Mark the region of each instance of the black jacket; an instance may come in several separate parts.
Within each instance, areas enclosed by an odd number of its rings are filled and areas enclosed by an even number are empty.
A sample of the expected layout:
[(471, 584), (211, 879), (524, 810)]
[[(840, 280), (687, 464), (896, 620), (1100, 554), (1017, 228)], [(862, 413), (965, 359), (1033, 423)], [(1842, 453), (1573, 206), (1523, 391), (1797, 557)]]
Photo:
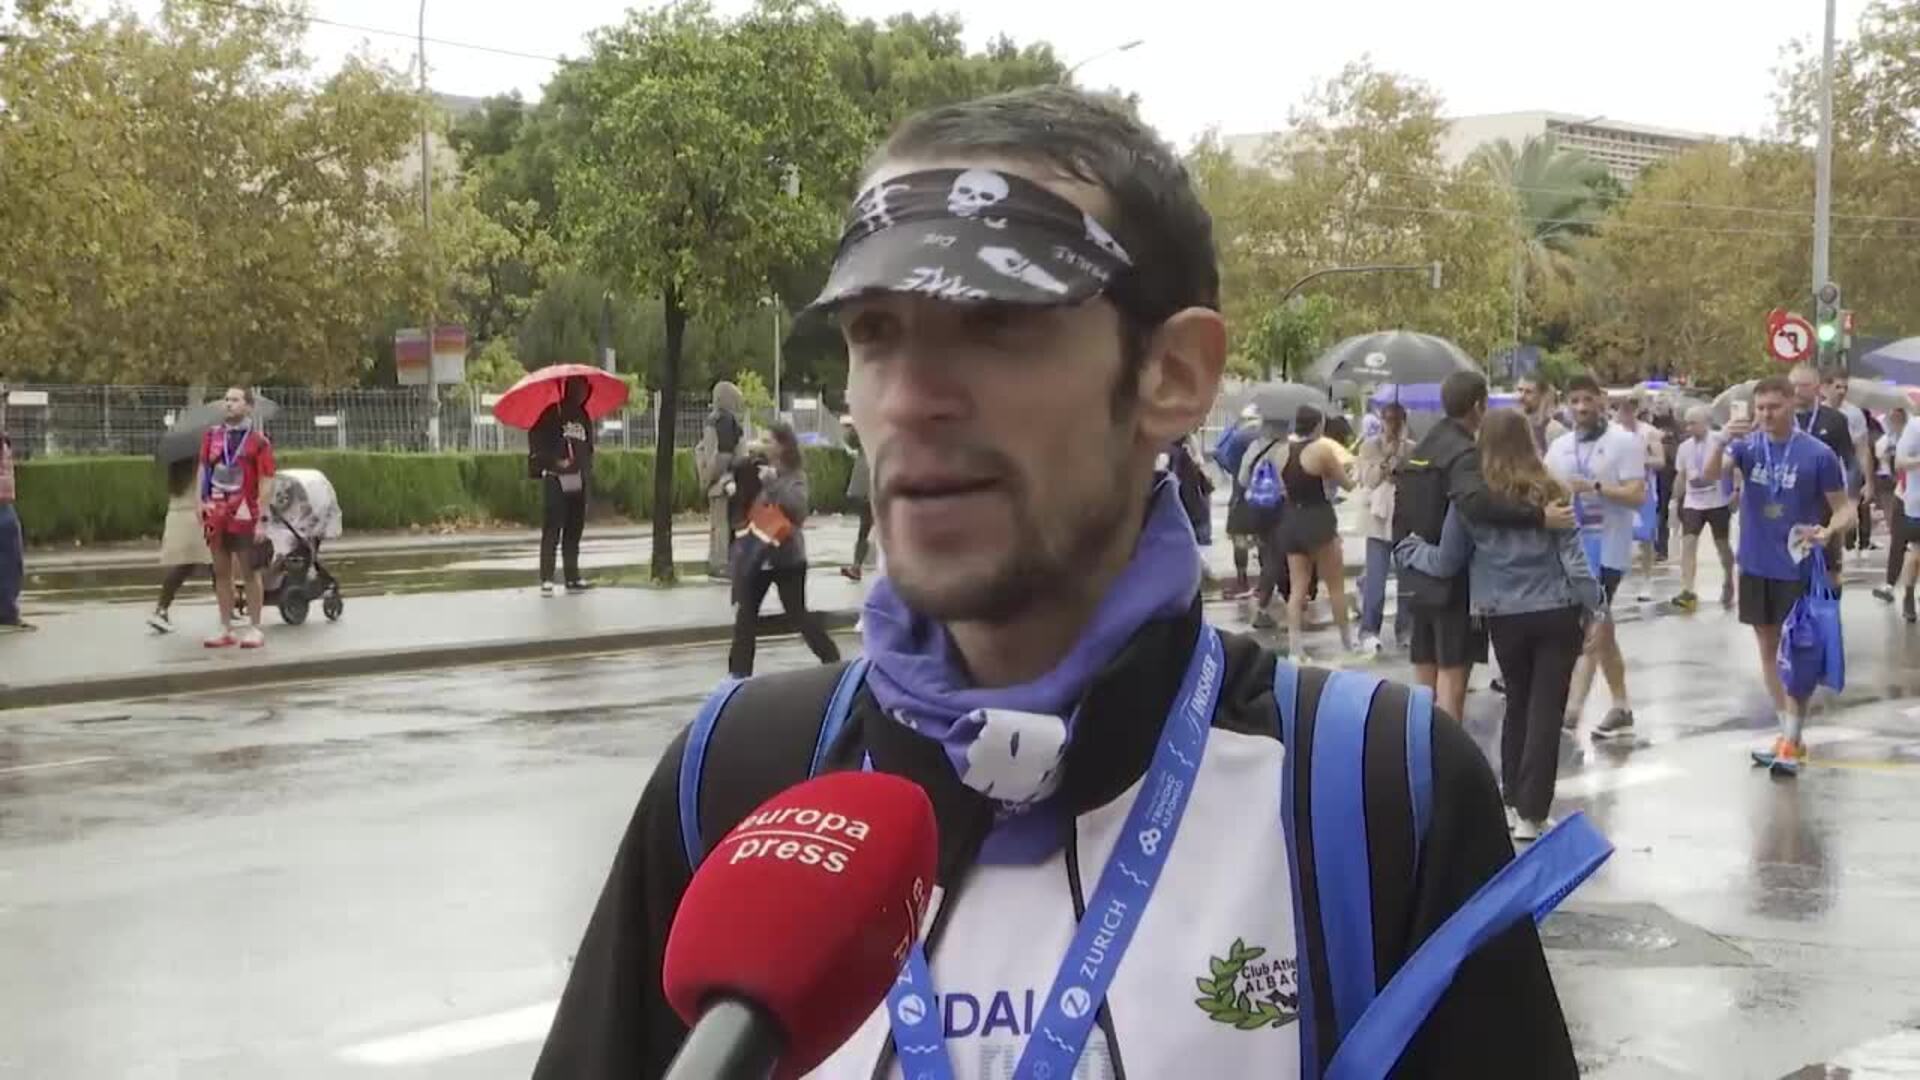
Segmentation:
[(1455, 419), (1441, 418), (1420, 442), (1411, 455), (1415, 459), (1429, 461), (1446, 473), (1450, 499), (1468, 520), (1482, 525), (1515, 528), (1539, 528), (1544, 526), (1544, 516), (1539, 508), (1497, 497), (1488, 489), (1481, 471), (1475, 436)]
[[(684, 733), (666, 750), (638, 804), (591, 919), (534, 1076), (538, 1080), (632, 1080), (661, 1076), (687, 1033), (660, 989), (662, 954), (674, 912), (689, 879), (676, 802)], [(1373, 869), (1375, 957), (1381, 985), (1416, 947), (1513, 855), (1498, 789), (1482, 752), (1452, 720), (1436, 715), (1433, 734), (1432, 820), (1416, 870), (1405, 781), (1405, 686), (1387, 682), (1373, 701), (1366, 746), (1368, 860)], [(1467, 961), (1402, 1060), (1395, 1076), (1549, 1079), (1578, 1076), (1570, 1040), (1538, 937), (1529, 922), (1497, 938)], [(1077, 815), (1067, 858), (1084, 821), (1118, 801), (1144, 773), (1199, 632), (1198, 605), (1188, 616), (1149, 624), (1090, 686), (1079, 715), (1099, 720), (1096, 733), (1070, 744), (1057, 798)], [(753, 679), (739, 690), (708, 746), (699, 806), (707, 849), (769, 794), (804, 778), (836, 668), (817, 668)], [(868, 693), (861, 694), (842, 737), (827, 751), (828, 769), (857, 768), (868, 753), (876, 769), (912, 777), (929, 793), (940, 826), (939, 882), (961, 899), (941, 905), (927, 947), (939, 966), (948, 910), (998, 902), (1001, 893), (960, 890), (992, 819), (992, 805), (958, 780), (941, 746), (882, 714)], [(1271, 686), (1274, 656), (1249, 638), (1226, 635), (1226, 668), (1213, 731), (1224, 761), (1279, 745)], [(1102, 1026), (1117, 1076), (1127, 1047), (1138, 1057), (1170, 1052), (1147, 1042), (1138, 1008)], [(1259, 818), (1200, 820), (1197, 843), (1207, 845), (1211, 828), (1283, 846), (1280, 822)], [(1297, 737), (1308, 747), (1324, 670), (1304, 670)], [(1207, 891), (1245, 889), (1247, 872), (1231, 856), (1217, 863), (1220, 876), (1182, 885)], [(1308, 934), (1308, 959), (1319, 1002), (1330, 1001), (1320, 934)], [(1310, 859), (1302, 856), (1307, 926), (1320, 925)], [(1301, 835), (1312, 835), (1305, 784), (1294, 808)], [(990, 947), (1032, 949), (1002, 929)], [(890, 1050), (877, 1048), (873, 1076), (889, 1074)], [(1176, 1008), (1191, 1009), (1192, 985), (1182, 978)], [(1285, 887), (1258, 896), (1286, 910)], [(1317, 1039), (1322, 1049), (1333, 1044), (1330, 1018)], [(1021, 925), (1021, 913), (1008, 911), (1003, 926)], [(1133, 949), (1154, 949), (1144, 931)], [(1260, 793), (1234, 790), (1257, 806)], [(1191, 819), (1174, 848), (1187, 844)]]
[(594, 427), (583, 408), (562, 401), (548, 408), (529, 432), (529, 450), (537, 467), (543, 471), (558, 474), (579, 472), (589, 474), (595, 445)]

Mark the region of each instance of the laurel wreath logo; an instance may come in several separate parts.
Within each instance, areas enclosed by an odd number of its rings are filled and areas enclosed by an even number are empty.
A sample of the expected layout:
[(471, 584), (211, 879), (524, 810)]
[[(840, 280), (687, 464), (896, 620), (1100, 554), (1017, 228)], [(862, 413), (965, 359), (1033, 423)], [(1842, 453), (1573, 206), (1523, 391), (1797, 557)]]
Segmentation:
[(1209, 957), (1212, 978), (1195, 980), (1200, 992), (1205, 995), (1194, 1002), (1214, 1021), (1248, 1031), (1269, 1027), (1280, 1027), (1297, 1020), (1297, 1012), (1286, 1011), (1273, 1001), (1257, 999), (1237, 989), (1239, 978), (1248, 963), (1264, 955), (1267, 949), (1246, 946), (1243, 939), (1235, 939), (1226, 958)]

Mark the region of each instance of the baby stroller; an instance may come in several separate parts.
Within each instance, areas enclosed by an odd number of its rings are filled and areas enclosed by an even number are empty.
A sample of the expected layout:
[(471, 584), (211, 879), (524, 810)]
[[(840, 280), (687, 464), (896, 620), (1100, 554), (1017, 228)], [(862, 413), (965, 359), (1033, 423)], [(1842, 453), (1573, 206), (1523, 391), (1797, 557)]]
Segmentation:
[(309, 469), (287, 469), (275, 475), (266, 531), (272, 550), (264, 570), (264, 602), (277, 607), (285, 624), (298, 626), (306, 620), (312, 601), (319, 600), (326, 620), (335, 621), (343, 615), (344, 603), (339, 583), (320, 560), (321, 542), (341, 536), (342, 517), (334, 490), (322, 472)]

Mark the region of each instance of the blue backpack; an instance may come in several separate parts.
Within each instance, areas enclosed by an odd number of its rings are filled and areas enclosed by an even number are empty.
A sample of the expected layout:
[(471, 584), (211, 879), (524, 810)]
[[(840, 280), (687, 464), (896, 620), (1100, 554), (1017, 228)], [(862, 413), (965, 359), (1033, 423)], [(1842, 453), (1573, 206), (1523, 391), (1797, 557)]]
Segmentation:
[[(1329, 674), (1314, 714), (1310, 755), (1286, 753), (1282, 770), (1282, 831), (1288, 850), (1294, 911), (1305, 912), (1294, 807), (1302, 784), (1308, 784), (1312, 857), (1332, 1002), (1315, 1001), (1312, 977), (1298, 979), (1302, 1080), (1385, 1080), (1468, 956), (1524, 918), (1541, 920), (1611, 855), (1613, 849), (1581, 813), (1565, 820), (1498, 873), (1419, 946), (1383, 989), (1375, 990), (1373, 899), (1363, 776), (1369, 713), (1383, 680), (1377, 675), (1339, 670)], [(710, 846), (701, 828), (701, 784), (718, 719), (743, 682), (730, 679), (709, 697), (689, 729), (679, 770), (678, 805), (684, 851), (690, 868), (697, 867)], [(1432, 813), (1432, 691), (1410, 688), (1405, 729), (1408, 791), (1417, 868)], [(814, 740), (807, 776), (817, 775), (849, 720), (869, 663), (861, 657), (839, 671)], [(1276, 659), (1273, 686), (1283, 746), (1295, 747), (1300, 668)], [(1336, 1037), (1331, 1056), (1317, 1052), (1321, 1010), (1330, 1010)], [(1296, 954), (1303, 968), (1310, 953), (1305, 919), (1295, 919)], [(731, 794), (744, 813), (774, 791)]]
[(1274, 450), (1285, 444), (1277, 441), (1270, 443), (1261, 451), (1250, 473), (1243, 500), (1253, 513), (1255, 527), (1265, 532), (1276, 525), (1285, 500), (1285, 489), (1280, 475), (1281, 469), (1274, 464), (1271, 456)]

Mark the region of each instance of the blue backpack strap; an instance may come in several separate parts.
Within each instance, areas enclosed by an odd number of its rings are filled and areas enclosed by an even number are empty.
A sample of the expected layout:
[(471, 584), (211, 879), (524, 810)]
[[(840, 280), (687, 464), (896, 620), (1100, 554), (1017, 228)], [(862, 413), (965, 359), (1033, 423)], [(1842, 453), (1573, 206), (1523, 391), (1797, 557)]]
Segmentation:
[(1309, 937), (1304, 916), (1304, 892), (1296, 828), (1296, 805), (1302, 756), (1296, 753), (1299, 682), (1299, 668), (1287, 660), (1276, 657), (1273, 678), (1273, 691), (1280, 723), (1283, 751), (1281, 816), (1288, 857), (1289, 879), (1295, 916), (1293, 928), (1295, 936), (1301, 1072), (1302, 1080), (1317, 1080), (1319, 1073), (1318, 1041), (1313, 977), (1308, 969)]
[(1538, 923), (1608, 858), (1614, 849), (1582, 813), (1576, 813), (1531, 845), (1525, 853), (1499, 871), (1416, 950), (1341, 1043), (1327, 1071), (1325, 1080), (1376, 1080), (1387, 1077), (1468, 956), (1525, 917)]
[(727, 704), (742, 684), (744, 680), (729, 678), (708, 697), (689, 729), (681, 760), (678, 781), (678, 805), (683, 847), (689, 869), (698, 867), (705, 853), (699, 816), (700, 790), (707, 752), (718, 719)]
[(1425, 837), (1432, 815), (1432, 726), (1434, 694), (1431, 689), (1417, 685), (1409, 687), (1406, 721), (1406, 755), (1409, 794), (1413, 818), (1413, 872), (1418, 872)]
[(851, 715), (854, 702), (863, 683), (870, 663), (864, 656), (851, 662), (842, 673), (829, 700), (814, 750), (808, 773), (810, 777), (818, 774), (832, 744), (844, 729)]
[(1382, 680), (1376, 675), (1347, 671), (1331, 672), (1319, 697), (1313, 732), (1310, 802), (1315, 874), (1320, 902), (1318, 906), (1328, 963), (1335, 1027), (1341, 1042), (1374, 999), (1376, 966), (1373, 943), (1373, 907), (1363, 768), (1368, 715)]
[[(705, 854), (700, 815), (700, 794), (708, 749), (719, 718), (744, 681), (730, 678), (708, 697), (689, 730), (680, 765), (678, 797), (682, 841), (689, 868), (696, 868)], [(848, 665), (840, 674), (828, 702), (812, 751), (807, 776), (818, 774), (834, 741), (844, 729), (868, 669), (868, 660), (860, 658)]]

